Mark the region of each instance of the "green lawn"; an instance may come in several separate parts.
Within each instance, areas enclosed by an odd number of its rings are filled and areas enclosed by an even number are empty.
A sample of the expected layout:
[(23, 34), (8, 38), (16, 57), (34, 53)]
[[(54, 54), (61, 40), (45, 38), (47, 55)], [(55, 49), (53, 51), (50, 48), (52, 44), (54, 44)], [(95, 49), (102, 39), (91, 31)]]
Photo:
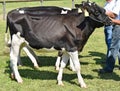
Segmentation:
[[(113, 73), (111, 74), (98, 75), (98, 69), (102, 68), (104, 64), (102, 63), (105, 59), (106, 53), (106, 46), (104, 40), (104, 36), (103, 27), (101, 28), (95, 29), (95, 32), (92, 34), (84, 48), (84, 49), (79, 55), (79, 57), (81, 65), (81, 72), (84, 79), (88, 87), (89, 88), (80, 88), (78, 84), (77, 79), (76, 73), (73, 72), (69, 70), (69, 65), (64, 69), (63, 80), (65, 86), (62, 87), (57, 85), (56, 83), (57, 73), (59, 72), (55, 71), (55, 70), (54, 66), (57, 54), (57, 51), (49, 51), (43, 50), (35, 51), (39, 58), (39, 60), (38, 62), (40, 66), (40, 68), (36, 70), (33, 67), (33, 65), (29, 59), (23, 51), (22, 50), (21, 57), (22, 61), (24, 66), (20, 67), (19, 66), (19, 71), (22, 77), (24, 82), (22, 84), (18, 84), (16, 81), (12, 80), (11, 79), (9, 73), (10, 73), (9, 64), (9, 54), (5, 48), (4, 40), (5, 26), (5, 21), (2, 20), (2, 5), (0, 5), (0, 91), (48, 91), (120, 91), (120, 70), (118, 70), (118, 63), (116, 60), (116, 67)], [(36, 6), (40, 5), (40, 3), (38, 2), (30, 3), (14, 3), (8, 4), (6, 5), (7, 9), (7, 12), (15, 8), (21, 7)], [(72, 7), (71, 0), (66, 0), (64, 1), (56, 1), (50, 2), (48, 1), (44, 2), (44, 5), (54, 5), (64, 7)], [(96, 1), (99, 5), (103, 6), (104, 2), (99, 0), (93, 0), (91, 1)], [(76, 0), (75, 4), (76, 3), (80, 2), (80, 0)]]

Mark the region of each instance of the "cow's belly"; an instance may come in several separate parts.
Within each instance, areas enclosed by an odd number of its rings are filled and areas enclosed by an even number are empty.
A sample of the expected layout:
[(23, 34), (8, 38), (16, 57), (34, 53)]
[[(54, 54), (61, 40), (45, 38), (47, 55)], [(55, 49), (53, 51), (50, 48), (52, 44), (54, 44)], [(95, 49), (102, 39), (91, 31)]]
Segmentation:
[[(29, 44), (31, 47), (36, 49), (47, 48), (49, 49), (53, 47), (54, 48), (59, 50), (61, 48), (65, 46), (64, 40), (61, 39), (63, 35), (62, 36), (57, 33), (52, 33), (49, 35), (44, 35), (46, 34), (39, 35), (39, 36), (33, 33), (29, 33), (27, 37), (25, 39)], [(54, 35), (51, 35), (52, 34)]]

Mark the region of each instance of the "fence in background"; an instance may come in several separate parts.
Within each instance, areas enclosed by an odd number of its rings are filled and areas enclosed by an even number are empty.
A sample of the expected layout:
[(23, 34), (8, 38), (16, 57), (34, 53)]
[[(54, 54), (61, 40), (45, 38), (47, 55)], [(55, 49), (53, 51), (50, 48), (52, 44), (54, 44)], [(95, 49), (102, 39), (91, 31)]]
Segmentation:
[[(7, 1), (3, 0), (5, 1), (0, 1), (1, 5), (2, 3), (3, 13), (3, 20), (7, 19), (6, 18), (6, 3), (10, 3), (21, 2), (38, 2), (39, 1), (41, 6), (42, 6), (44, 1), (55, 1), (57, 0), (15, 0)], [(72, 7), (74, 7), (74, 0), (72, 0)], [(62, 1), (63, 0), (59, 0), (57, 1)]]

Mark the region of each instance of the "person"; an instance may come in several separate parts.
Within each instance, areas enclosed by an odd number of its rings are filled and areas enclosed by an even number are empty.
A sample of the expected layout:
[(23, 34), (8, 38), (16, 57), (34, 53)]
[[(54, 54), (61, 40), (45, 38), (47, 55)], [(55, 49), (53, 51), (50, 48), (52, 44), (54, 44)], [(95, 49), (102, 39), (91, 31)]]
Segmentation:
[(107, 59), (106, 60), (106, 64), (104, 68), (99, 70), (99, 73), (112, 73), (115, 65), (116, 58), (119, 57), (120, 57), (120, 10), (119, 3), (120, 5), (120, 0), (115, 0), (115, 5), (111, 11), (106, 11), (106, 13), (111, 19), (114, 24), (113, 27), (112, 38), (111, 45), (109, 50)]
[[(105, 40), (107, 47), (107, 53), (106, 57), (108, 57), (108, 52), (110, 48), (111, 44), (112, 36), (112, 32), (113, 26), (111, 25), (109, 26), (105, 26), (104, 28)], [(117, 0), (106, 0), (106, 2), (104, 8), (106, 11), (110, 11), (114, 8), (116, 1)], [(120, 66), (120, 57), (118, 57), (118, 60)], [(119, 68), (120, 70), (120, 67)]]
[[(108, 52), (110, 48), (112, 36), (112, 32), (113, 26), (111, 25), (109, 26), (104, 26), (104, 28), (105, 40), (107, 47), (107, 55), (108, 57)], [(106, 0), (106, 2), (104, 8), (106, 11), (111, 11), (115, 4), (114, 1), (116, 0)]]

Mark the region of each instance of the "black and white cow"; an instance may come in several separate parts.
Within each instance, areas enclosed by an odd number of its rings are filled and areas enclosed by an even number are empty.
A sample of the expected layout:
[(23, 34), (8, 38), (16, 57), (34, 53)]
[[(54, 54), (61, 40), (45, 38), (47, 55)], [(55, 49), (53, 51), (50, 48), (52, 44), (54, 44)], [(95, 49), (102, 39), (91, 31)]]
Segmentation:
[[(45, 15), (43, 14), (49, 15), (53, 15), (64, 14), (69, 13), (69, 14), (73, 13), (71, 14), (77, 13), (76, 9), (73, 9), (74, 10), (70, 11), (72, 9), (69, 8), (64, 8), (52, 6), (45, 6), (41, 7), (33, 7), (35, 8), (31, 7), (32, 8), (28, 7), (20, 8), (16, 10), (11, 11), (17, 14), (24, 13), (25, 13), (33, 15), (37, 15), (35, 14), (40, 15)], [(38, 60), (38, 58), (34, 52), (30, 47), (26, 45), (27, 46), (25, 46), (22, 48), (26, 53), (31, 60), (34, 65), (35, 68), (38, 68), (39, 67), (37, 62)], [(7, 36), (8, 36), (7, 32), (7, 28), (6, 31), (5, 38), (6, 46), (9, 47), (11, 46), (11, 39), (8, 40)], [(22, 63), (20, 59), (20, 54), (19, 52), (18, 65), (22, 65)], [(19, 13), (18, 11), (19, 9)]]
[[(10, 60), (10, 65), (16, 80), (18, 81), (16, 82), (22, 83), (23, 81), (18, 71), (17, 64), (19, 53), (21, 48), (27, 45), (28, 45), (33, 48), (38, 49), (44, 48), (48, 48), (48, 49), (53, 47), (54, 48), (57, 50), (63, 50), (67, 51), (63, 53), (60, 70), (59, 71), (57, 79), (59, 85), (63, 85), (62, 80), (63, 69), (66, 65), (68, 61), (69, 58), (71, 57), (72, 60), (76, 70), (78, 78), (78, 81), (81, 86), (82, 87), (86, 87), (86, 85), (80, 73), (80, 65), (78, 55), (78, 50), (85, 45), (85, 44), (87, 40), (94, 30), (94, 29), (98, 27), (102, 27), (105, 23), (107, 25), (111, 24), (111, 22), (109, 18), (105, 15), (105, 12), (102, 12), (98, 10), (101, 8), (95, 7), (93, 7), (97, 5), (96, 4), (88, 2), (85, 2), (81, 4), (83, 8), (86, 8), (90, 15), (89, 17), (85, 17), (84, 13), (75, 12), (63, 14), (51, 14), (43, 13), (45, 14), (38, 13), (38, 15), (36, 11), (36, 13), (29, 12), (29, 14), (26, 10), (18, 9), (14, 10), (8, 13), (7, 18), (7, 24), (9, 28), (11, 37), (11, 41)], [(84, 30), (84, 28), (89, 28), (89, 30)], [(92, 10), (92, 12), (88, 10), (88, 8)], [(97, 14), (93, 13), (97, 11), (98, 12)], [(87, 8), (85, 7), (83, 6), (87, 6)], [(34, 9), (34, 6), (33, 8), (30, 9)]]

